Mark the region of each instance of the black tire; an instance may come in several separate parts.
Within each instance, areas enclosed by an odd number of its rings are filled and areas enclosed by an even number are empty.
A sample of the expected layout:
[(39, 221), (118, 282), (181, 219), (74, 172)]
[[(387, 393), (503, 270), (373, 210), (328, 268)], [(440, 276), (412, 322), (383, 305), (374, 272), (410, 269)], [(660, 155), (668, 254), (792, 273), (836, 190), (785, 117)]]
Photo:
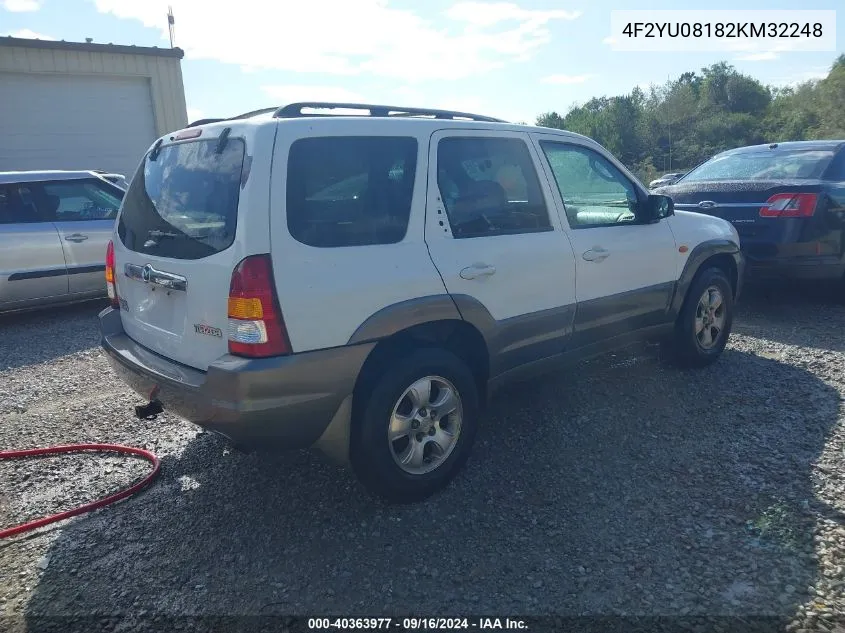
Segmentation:
[[(479, 394), (475, 378), (466, 363), (450, 352), (439, 348), (420, 348), (395, 361), (374, 381), (368, 392), (360, 395), (363, 400), (355, 405), (350, 442), (350, 460), (355, 473), (368, 490), (392, 503), (408, 503), (422, 500), (446, 487), (464, 465), (469, 455), (477, 429), (479, 413)], [(405, 391), (416, 381), (427, 376), (439, 376), (452, 383), (460, 397), (463, 413), (460, 431), (451, 452), (433, 471), (423, 474), (409, 474), (395, 462), (388, 436), (388, 429), (394, 408)]]
[[(672, 360), (679, 366), (693, 368), (705, 367), (716, 361), (722, 353), (726, 345), (731, 331), (734, 312), (733, 288), (724, 271), (717, 267), (710, 267), (700, 272), (691, 285), (684, 300), (684, 304), (677, 318), (672, 339), (668, 345)], [(713, 337), (714, 344), (709, 347), (702, 344), (696, 332), (696, 319), (699, 308), (699, 301), (708, 288), (717, 288), (721, 294), (724, 308), (724, 323), (718, 335)]]

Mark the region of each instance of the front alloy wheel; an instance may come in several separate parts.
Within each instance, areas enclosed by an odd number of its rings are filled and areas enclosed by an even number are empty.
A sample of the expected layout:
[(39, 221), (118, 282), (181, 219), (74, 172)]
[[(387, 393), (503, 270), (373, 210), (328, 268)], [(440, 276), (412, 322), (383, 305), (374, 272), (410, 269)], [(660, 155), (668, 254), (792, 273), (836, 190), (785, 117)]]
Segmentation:
[(693, 281), (677, 318), (672, 339), (666, 342), (666, 347), (675, 361), (682, 366), (691, 367), (703, 367), (712, 363), (721, 355), (727, 343), (732, 327), (734, 301), (733, 288), (723, 268), (709, 267), (700, 272)]
[(701, 296), (697, 304), (695, 320), (695, 332), (698, 343), (705, 350), (713, 349), (717, 346), (725, 329), (726, 311), (724, 299), (720, 289), (714, 285), (708, 287)]

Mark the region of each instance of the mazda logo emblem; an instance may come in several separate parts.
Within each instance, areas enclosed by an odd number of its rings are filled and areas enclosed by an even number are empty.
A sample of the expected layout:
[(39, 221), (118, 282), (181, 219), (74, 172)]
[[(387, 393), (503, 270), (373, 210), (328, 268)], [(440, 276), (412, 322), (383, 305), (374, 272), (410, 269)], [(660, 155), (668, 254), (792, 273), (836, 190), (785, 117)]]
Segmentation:
[(709, 209), (714, 207), (717, 206), (717, 203), (713, 201), (705, 200), (707, 201), (702, 201), (698, 203), (698, 207), (704, 209)]
[(149, 282), (151, 277), (152, 265), (148, 264), (143, 267), (141, 275), (144, 282)]

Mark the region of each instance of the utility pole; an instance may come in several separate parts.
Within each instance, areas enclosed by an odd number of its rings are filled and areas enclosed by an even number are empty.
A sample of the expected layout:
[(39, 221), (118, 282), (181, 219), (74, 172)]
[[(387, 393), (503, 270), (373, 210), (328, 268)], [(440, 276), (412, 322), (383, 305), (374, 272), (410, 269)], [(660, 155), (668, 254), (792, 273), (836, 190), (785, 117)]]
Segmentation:
[(175, 19), (172, 11), (172, 7), (169, 6), (168, 9), (168, 15), (167, 13), (170, 44), (171, 48), (175, 47), (174, 46), (174, 39), (175, 35), (174, 31), (175, 25)]
[[(669, 172), (673, 171), (672, 170), (672, 149), (671, 126), (671, 114), (669, 106), (669, 99), (667, 98), (666, 108), (667, 112), (667, 127), (669, 147)], [(671, 96), (671, 78), (667, 74), (667, 83), (670, 87), (669, 96)]]

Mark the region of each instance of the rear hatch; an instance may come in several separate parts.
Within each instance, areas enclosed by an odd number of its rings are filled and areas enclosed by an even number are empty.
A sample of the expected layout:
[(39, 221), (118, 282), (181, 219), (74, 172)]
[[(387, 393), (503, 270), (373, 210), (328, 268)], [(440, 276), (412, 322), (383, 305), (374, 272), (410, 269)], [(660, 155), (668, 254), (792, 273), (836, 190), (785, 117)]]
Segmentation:
[[(242, 124), (228, 128), (219, 124), (186, 130), (171, 136), (147, 154), (128, 188), (121, 209), (114, 246), (117, 287), (124, 330), (133, 340), (165, 357), (202, 370), (228, 351), (227, 332), (227, 308), (232, 271), (241, 259), (255, 252), (269, 252), (267, 206), (270, 187), (246, 187), (252, 165), (256, 125)], [(247, 206), (253, 212), (247, 224), (244, 217)], [(247, 238), (250, 224), (254, 237)], [(247, 241), (254, 250), (246, 250)]]

